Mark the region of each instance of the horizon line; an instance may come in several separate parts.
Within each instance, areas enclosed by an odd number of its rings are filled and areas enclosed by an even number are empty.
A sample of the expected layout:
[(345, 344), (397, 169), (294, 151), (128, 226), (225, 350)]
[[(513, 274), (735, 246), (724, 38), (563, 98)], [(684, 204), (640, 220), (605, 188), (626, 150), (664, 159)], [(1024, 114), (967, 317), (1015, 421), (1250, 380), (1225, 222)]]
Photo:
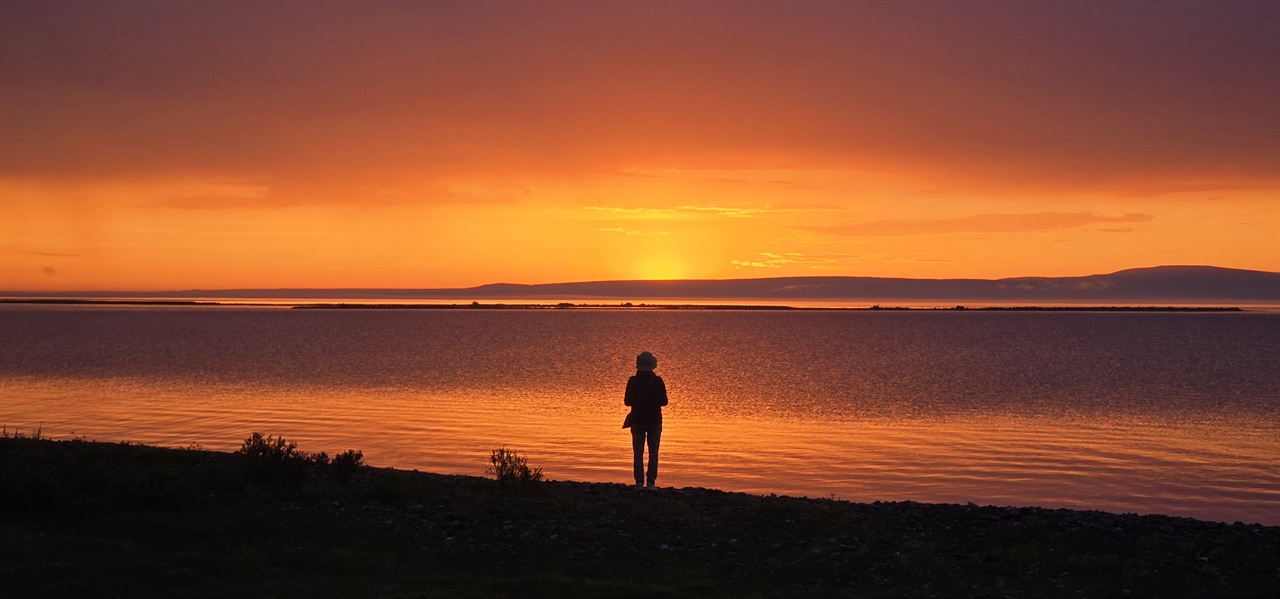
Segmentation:
[(343, 292), (446, 292), (483, 291), (494, 288), (507, 287), (534, 288), (538, 287), (615, 284), (665, 284), (776, 281), (805, 279), (810, 280), (871, 280), (905, 282), (991, 282), (1037, 280), (1072, 280), (1112, 276), (1128, 272), (1177, 269), (1199, 269), (1280, 276), (1280, 272), (1207, 265), (1167, 265), (1127, 268), (1110, 272), (1081, 275), (1054, 276), (1032, 275), (992, 278), (959, 277), (955, 278), (920, 278), (860, 275), (799, 275), (767, 277), (658, 279), (608, 279), (528, 283), (494, 282), (462, 287), (235, 287), (213, 288), (159, 289), (152, 290), (140, 289), (24, 290), (0, 289), (0, 297), (30, 297), (38, 294), (61, 295), (88, 294), (167, 294), (254, 292), (271, 292), (275, 293), (295, 291), (315, 292), (320, 291)]

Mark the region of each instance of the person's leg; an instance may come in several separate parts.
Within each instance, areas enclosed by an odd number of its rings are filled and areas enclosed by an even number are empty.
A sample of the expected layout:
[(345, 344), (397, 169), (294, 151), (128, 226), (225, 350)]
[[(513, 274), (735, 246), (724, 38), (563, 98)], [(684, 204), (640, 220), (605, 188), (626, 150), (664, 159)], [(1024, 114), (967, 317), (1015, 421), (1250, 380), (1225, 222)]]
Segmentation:
[(633, 426), (631, 430), (633, 445), (633, 465), (635, 482), (638, 486), (644, 484), (643, 453), (645, 445), (645, 431), (644, 427), (638, 426)]
[(648, 448), (649, 452), (648, 467), (648, 476), (647, 481), (650, 486), (655, 485), (658, 472), (658, 460), (659, 448), (662, 428), (660, 424), (648, 428)]

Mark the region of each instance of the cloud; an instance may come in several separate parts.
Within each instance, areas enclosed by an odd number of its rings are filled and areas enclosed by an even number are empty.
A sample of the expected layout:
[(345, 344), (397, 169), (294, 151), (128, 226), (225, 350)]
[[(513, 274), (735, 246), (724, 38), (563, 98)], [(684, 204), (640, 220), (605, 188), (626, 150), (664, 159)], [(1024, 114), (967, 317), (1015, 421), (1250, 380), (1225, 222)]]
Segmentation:
[(729, 263), (737, 267), (769, 268), (774, 269), (794, 265), (815, 269), (832, 268), (835, 261), (831, 258), (807, 256), (801, 253), (785, 253), (781, 254), (764, 252), (758, 254), (753, 258), (745, 260), (733, 260)]
[(669, 215), (681, 213), (706, 214), (731, 218), (754, 218), (767, 214), (812, 212), (838, 209), (828, 205), (811, 204), (780, 207), (774, 207), (770, 205), (764, 205), (759, 207), (745, 206), (680, 205), (674, 208), (634, 208), (599, 206), (585, 206), (584, 210), (632, 215), (643, 215), (662, 214)]
[(668, 214), (676, 212), (672, 209), (638, 208), (629, 208), (602, 206), (587, 206), (582, 208), (584, 210), (602, 212), (640, 215), (647, 214)]
[(716, 206), (684, 205), (686, 206), (680, 206), (676, 209), (683, 211), (711, 213), (732, 218), (753, 218), (769, 212), (776, 212), (773, 210), (758, 208), (748, 208)]
[[(465, 3), (153, 3), (11, 1), (0, 7), (0, 175), (47, 178), (158, 177), (193, 172), (331, 187), (400, 181), (440, 181), (459, 176), (529, 177), (616, 174), (638, 178), (643, 167), (723, 170), (848, 168), (928, 174), (927, 185), (954, 188), (1009, 185), (1151, 193), (1161, 181), (1185, 179), (1204, 189), (1274, 184), (1280, 165), (1280, 4), (1271, 2), (1201, 3), (940, 2), (908, 3), (685, 3), (677, 10), (655, 3)], [(264, 202), (300, 201), (317, 193), (263, 197)]]
[[(916, 220), (890, 219), (854, 222), (827, 226), (802, 227), (807, 230), (839, 236), (858, 237), (931, 235), (963, 233), (1033, 233), (1121, 223), (1145, 223), (1154, 219), (1153, 215), (1138, 213), (1130, 213), (1119, 216), (1103, 216), (1087, 213), (1046, 212), (1026, 214), (985, 214), (959, 218)], [(1120, 232), (1113, 227), (1109, 232)]]
[(763, 187), (786, 191), (794, 191), (819, 189), (817, 185), (800, 183), (795, 181), (783, 179), (774, 179), (760, 180), (744, 178), (738, 178), (718, 177), (716, 178), (704, 178), (700, 181), (707, 183), (740, 187)]
[(1091, 229), (1099, 232), (1114, 233), (1130, 233), (1136, 230), (1132, 227), (1100, 227), (1100, 228)]
[(598, 228), (597, 231), (604, 232), (618, 233), (628, 235), (640, 235), (661, 236), (670, 235), (671, 233), (667, 231), (647, 231), (626, 229), (619, 227), (611, 227), (607, 228)]
[(155, 202), (143, 204), (144, 207), (186, 210), (233, 210), (280, 209), (307, 206), (346, 205), (368, 207), (419, 205), (512, 204), (529, 193), (526, 188), (500, 185), (483, 185), (457, 189), (435, 184), (420, 184), (395, 187), (330, 183), (326, 185), (315, 182), (275, 181), (272, 185), (254, 185), (210, 184), (196, 181), (189, 184), (193, 187), (202, 190), (212, 189), (214, 193), (199, 193), (167, 196)]

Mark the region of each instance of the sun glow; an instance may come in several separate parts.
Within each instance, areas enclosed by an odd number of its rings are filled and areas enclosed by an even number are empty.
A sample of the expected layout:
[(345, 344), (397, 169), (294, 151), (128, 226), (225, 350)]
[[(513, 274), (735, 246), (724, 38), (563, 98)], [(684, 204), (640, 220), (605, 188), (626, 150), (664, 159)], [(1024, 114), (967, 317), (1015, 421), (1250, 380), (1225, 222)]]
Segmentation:
[(690, 270), (688, 262), (677, 252), (669, 251), (662, 251), (649, 256), (645, 256), (638, 259), (635, 264), (636, 278), (648, 280), (673, 280), (690, 278)]

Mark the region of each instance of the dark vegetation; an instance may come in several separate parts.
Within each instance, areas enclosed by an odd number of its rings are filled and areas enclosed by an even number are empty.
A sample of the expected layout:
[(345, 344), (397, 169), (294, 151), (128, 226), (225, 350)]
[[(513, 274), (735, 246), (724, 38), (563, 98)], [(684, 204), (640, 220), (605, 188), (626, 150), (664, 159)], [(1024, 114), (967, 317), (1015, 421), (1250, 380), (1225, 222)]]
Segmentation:
[(529, 468), (527, 459), (515, 451), (502, 447), (491, 452), (490, 460), (485, 472), (501, 483), (514, 484), (525, 484), (543, 481), (542, 467)]
[(539, 482), (523, 457), (508, 450), (491, 455), (491, 465), (524, 483), (366, 467), (357, 451), (329, 456), (305, 453), (283, 438), (253, 435), (237, 453), (20, 437), (0, 435), (0, 595), (16, 597), (207, 597), (252, 596), (347, 597), (663, 596), (958, 597), (1280, 597), (1280, 528), (1100, 512), (906, 503), (858, 504), (831, 500), (749, 495), (691, 488), (639, 493), (622, 484)]
[(247, 457), (245, 464), (256, 483), (285, 485), (295, 489), (299, 489), (309, 476), (315, 478), (318, 473), (344, 484), (349, 484), (363, 462), (363, 452), (356, 450), (347, 450), (331, 459), (326, 452), (310, 453), (299, 451), (296, 442), (288, 441), (282, 437), (266, 436), (254, 431), (243, 443), (237, 453)]

